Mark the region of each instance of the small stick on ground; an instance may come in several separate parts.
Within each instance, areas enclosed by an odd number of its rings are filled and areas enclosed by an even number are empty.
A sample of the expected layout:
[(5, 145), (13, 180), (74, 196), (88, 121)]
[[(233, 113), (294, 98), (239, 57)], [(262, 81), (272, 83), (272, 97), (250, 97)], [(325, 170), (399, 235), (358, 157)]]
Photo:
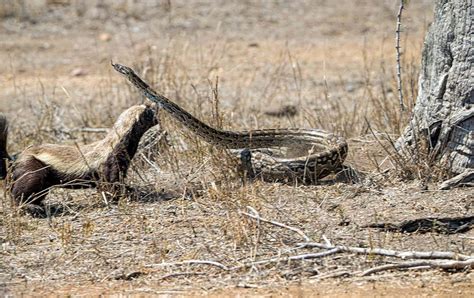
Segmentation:
[(394, 257), (404, 259), (441, 259), (464, 260), (462, 261), (470, 260), (474, 260), (474, 256), (470, 256), (456, 253), (452, 252), (436, 251), (421, 252), (415, 251), (401, 251), (385, 249), (377, 248), (367, 248), (344, 246), (341, 245), (337, 246), (331, 246), (321, 243), (313, 243), (300, 243), (301, 247), (307, 247), (305, 248), (315, 247), (328, 250), (339, 248), (341, 252), (349, 252), (359, 254), (376, 255)]
[(331, 246), (333, 246), (329, 239), (323, 234), (322, 237), (326, 244), (326, 245)]
[(298, 228), (292, 227), (279, 222), (274, 221), (265, 219), (259, 216), (255, 209), (249, 206), (246, 207), (251, 210), (254, 214), (250, 214), (245, 212), (240, 212), (240, 214), (247, 216), (254, 219), (258, 221), (269, 223), (276, 226), (290, 230), (297, 233), (298, 234), (307, 242), (311, 242), (311, 240), (303, 231)]
[(388, 270), (395, 269), (405, 269), (412, 268), (416, 267), (424, 269), (429, 268), (454, 269), (461, 270), (463, 269), (474, 268), (474, 258), (463, 261), (447, 261), (433, 260), (417, 261), (407, 262), (396, 264), (388, 264), (380, 266), (375, 267), (365, 271), (360, 275), (365, 276), (375, 273)]
[(230, 270), (236, 270), (240, 269), (254, 266), (259, 265), (272, 263), (277, 262), (286, 261), (303, 260), (319, 258), (320, 258), (338, 253), (342, 251), (338, 248), (333, 249), (317, 253), (311, 253), (307, 254), (295, 255), (287, 257), (277, 257), (269, 259), (253, 262), (248, 263), (230, 268)]

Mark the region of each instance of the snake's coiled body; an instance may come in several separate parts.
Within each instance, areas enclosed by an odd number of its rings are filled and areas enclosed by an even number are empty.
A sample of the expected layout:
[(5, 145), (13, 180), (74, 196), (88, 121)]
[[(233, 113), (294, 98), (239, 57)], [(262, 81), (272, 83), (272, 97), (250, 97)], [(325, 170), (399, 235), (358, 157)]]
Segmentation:
[[(344, 138), (335, 135), (321, 130), (313, 129), (268, 129), (241, 131), (230, 131), (216, 129), (202, 122), (167, 98), (157, 93), (130, 68), (119, 64), (112, 64), (115, 70), (122, 74), (150, 100), (158, 105), (189, 129), (211, 144), (228, 149), (233, 149), (239, 153), (246, 169), (254, 175), (276, 179), (284, 179), (289, 178), (307, 181), (315, 181), (339, 169), (347, 156), (348, 148), (347, 143)], [(286, 149), (287, 153), (283, 153), (282, 149)]]

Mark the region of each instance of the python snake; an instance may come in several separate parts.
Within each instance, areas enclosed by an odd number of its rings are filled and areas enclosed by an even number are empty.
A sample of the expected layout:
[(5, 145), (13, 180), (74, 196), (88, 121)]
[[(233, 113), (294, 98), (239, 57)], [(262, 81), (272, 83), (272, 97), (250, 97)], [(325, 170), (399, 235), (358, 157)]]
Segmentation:
[[(251, 176), (260, 176), (264, 178), (277, 180), (286, 179), (305, 181), (316, 181), (341, 168), (348, 151), (348, 145), (344, 138), (322, 130), (293, 128), (283, 129), (264, 129), (240, 131), (232, 131), (216, 129), (204, 123), (164, 96), (155, 91), (130, 68), (126, 66), (112, 63), (113, 68), (126, 77), (147, 98), (169, 113), (177, 120), (194, 133), (198, 135), (209, 143), (227, 149), (233, 149), (233, 153), (240, 154), (242, 166)], [(293, 149), (293, 157), (285, 153), (285, 147), (287, 152)]]

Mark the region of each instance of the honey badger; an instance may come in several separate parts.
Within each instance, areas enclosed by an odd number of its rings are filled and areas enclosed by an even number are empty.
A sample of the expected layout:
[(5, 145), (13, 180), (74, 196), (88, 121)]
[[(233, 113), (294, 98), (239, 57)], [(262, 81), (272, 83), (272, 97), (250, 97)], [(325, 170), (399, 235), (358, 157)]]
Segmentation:
[(103, 139), (86, 145), (69, 145), (45, 144), (29, 147), (19, 154), (13, 162), (7, 151), (8, 123), (6, 116), (0, 113), (0, 178), (5, 179), (7, 171), (6, 161), (10, 159), (12, 166), (12, 177), (11, 194), (17, 203), (27, 202), (37, 205), (41, 205), (48, 192), (49, 187), (56, 185), (64, 187), (74, 187), (75, 182), (80, 182), (82, 187), (97, 187), (97, 182), (102, 181), (112, 184), (120, 181), (125, 177), (131, 161), (136, 152), (140, 139), (147, 130), (158, 124), (155, 107), (148, 105), (135, 105), (124, 111), (118, 118), (114, 125)]

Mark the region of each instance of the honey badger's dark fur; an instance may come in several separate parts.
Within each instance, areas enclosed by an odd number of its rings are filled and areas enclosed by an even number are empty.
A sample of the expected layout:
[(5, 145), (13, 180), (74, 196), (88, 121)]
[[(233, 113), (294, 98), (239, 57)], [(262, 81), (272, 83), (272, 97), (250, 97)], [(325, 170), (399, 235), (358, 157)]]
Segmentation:
[(8, 126), (8, 122), (5, 116), (1, 113), (0, 114), (0, 179), (4, 179), (6, 176), (7, 171), (6, 162), (8, 160), (10, 160), (10, 156), (8, 154), (7, 148)]
[[(47, 194), (49, 187), (61, 184), (62, 186), (76, 182), (83, 182), (82, 186), (96, 187), (98, 180), (110, 183), (119, 182), (126, 174), (131, 160), (136, 152), (140, 139), (147, 130), (158, 123), (154, 108), (144, 105), (135, 105), (123, 112), (105, 138), (90, 144), (80, 146), (45, 144), (28, 148), (21, 152), (13, 163), (11, 194), (18, 203), (25, 202), (40, 204)], [(10, 158), (7, 152), (6, 147), (8, 124), (4, 115), (0, 114), (0, 175), (5, 178), (6, 168), (5, 160)]]

